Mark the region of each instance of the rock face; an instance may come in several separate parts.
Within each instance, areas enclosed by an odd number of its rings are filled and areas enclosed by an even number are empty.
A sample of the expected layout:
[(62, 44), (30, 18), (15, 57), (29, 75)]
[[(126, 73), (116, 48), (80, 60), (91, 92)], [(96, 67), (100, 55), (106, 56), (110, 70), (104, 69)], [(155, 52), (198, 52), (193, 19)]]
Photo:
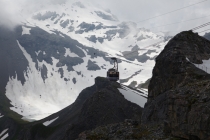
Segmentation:
[[(122, 122), (126, 119), (132, 119), (141, 117), (142, 108), (139, 106), (125, 99), (123, 95), (119, 92), (118, 88), (120, 88), (120, 84), (115, 82), (110, 82), (105, 78), (97, 77), (95, 80), (95, 85), (92, 86), (83, 90), (73, 104), (58, 112), (40, 121), (29, 124), (22, 129), (16, 136), (18, 140), (26, 139), (35, 140), (39, 140), (46, 139), (50, 140), (71, 139), (76, 139), (81, 132), (92, 129), (98, 126)], [(44, 122), (55, 119), (57, 118), (54, 122), (47, 126), (47, 127), (43, 125)]]
[(153, 75), (149, 85), (148, 101), (145, 105), (142, 116), (142, 123), (147, 124), (154, 124), (161, 123), (165, 125), (165, 132), (174, 136), (192, 140), (193, 139), (210, 139), (210, 75), (204, 70), (198, 68), (194, 65), (202, 64), (204, 62), (201, 60), (208, 60), (210, 57), (210, 41), (209, 41), (190, 31), (186, 31), (178, 34), (172, 39), (167, 44), (164, 49), (156, 59), (156, 64), (153, 70)]
[(106, 125), (107, 126), (100, 126), (93, 130), (89, 131), (85, 131), (80, 134), (78, 139), (76, 140), (99, 140), (97, 139), (104, 140), (150, 140), (155, 139), (162, 140), (180, 140), (177, 138), (173, 138), (175, 137), (165, 135), (162, 128), (164, 127), (161, 125), (149, 126), (149, 127), (146, 125), (140, 125), (142, 124), (138, 121), (127, 119), (124, 122)]

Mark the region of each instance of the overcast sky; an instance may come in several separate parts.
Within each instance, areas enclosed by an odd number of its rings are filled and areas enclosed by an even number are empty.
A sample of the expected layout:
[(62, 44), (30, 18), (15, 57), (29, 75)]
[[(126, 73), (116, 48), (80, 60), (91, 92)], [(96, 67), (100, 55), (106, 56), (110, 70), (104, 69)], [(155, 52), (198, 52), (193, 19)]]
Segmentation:
[[(205, 23), (210, 22), (210, 0), (206, 0), (206, 1), (196, 5), (180, 10), (176, 12), (155, 18), (143, 22), (139, 22), (141, 21), (162, 14), (194, 4), (205, 0), (107, 0), (102, 2), (100, 2), (103, 6), (108, 7), (111, 9), (112, 13), (116, 15), (119, 19), (124, 20), (133, 21), (137, 23), (139, 27), (142, 27), (150, 29), (155, 32), (160, 31), (171, 31), (172, 33), (176, 33), (179, 31), (184, 30), (188, 30)], [(168, 24), (201, 17), (206, 17), (204, 16), (208, 16), (208, 17), (175, 24), (161, 27), (156, 27), (156, 26)], [(210, 29), (210, 25), (206, 27), (197, 31), (202, 31), (206, 29)], [(98, 1), (100, 0), (96, 0), (94, 1)]]
[[(93, 3), (99, 3), (102, 7), (110, 9), (114, 15), (116, 15), (120, 21), (132, 21), (138, 23), (138, 27), (143, 27), (151, 30), (155, 32), (162, 31), (169, 31), (172, 33), (176, 33), (182, 30), (187, 30), (205, 23), (210, 22), (210, 0), (206, 0), (207, 1), (201, 3), (169, 14), (156, 18), (141, 22), (140, 21), (172, 11), (186, 6), (200, 2), (205, 0), (147, 0), (84, 0), (89, 1)], [(19, 18), (17, 15), (18, 11), (21, 10), (21, 7), (24, 6), (25, 11), (31, 11), (31, 12), (35, 11), (40, 7), (37, 7), (37, 3), (42, 3), (46, 5), (50, 3), (60, 3), (66, 0), (6, 0), (0, 0), (0, 16), (1, 20), (0, 25), (13, 26)], [(205, 16), (209, 16), (208, 17), (190, 21), (172, 25), (160, 27), (156, 27), (156, 26), (173, 23), (196, 18), (205, 17)], [(200, 31), (207, 30), (205, 29), (210, 29), (210, 26), (199, 30)], [(26, 16), (29, 13), (25, 13)]]

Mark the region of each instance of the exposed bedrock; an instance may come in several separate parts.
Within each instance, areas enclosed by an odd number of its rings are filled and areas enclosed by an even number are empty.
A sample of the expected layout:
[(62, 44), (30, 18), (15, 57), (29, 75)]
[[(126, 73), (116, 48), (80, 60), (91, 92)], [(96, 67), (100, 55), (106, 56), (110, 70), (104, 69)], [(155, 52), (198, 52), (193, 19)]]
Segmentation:
[(203, 68), (196, 67), (196, 65), (203, 65), (203, 60), (208, 60), (210, 57), (210, 42), (204, 38), (196, 34), (191, 31), (186, 31), (180, 33), (168, 42), (164, 49), (156, 59), (156, 64), (153, 70), (153, 75), (149, 85), (148, 101), (145, 105), (143, 112), (142, 119), (142, 123), (147, 124), (151, 124), (164, 123), (166, 132), (175, 136), (187, 139), (210, 139), (210, 75), (206, 72), (207, 70)]

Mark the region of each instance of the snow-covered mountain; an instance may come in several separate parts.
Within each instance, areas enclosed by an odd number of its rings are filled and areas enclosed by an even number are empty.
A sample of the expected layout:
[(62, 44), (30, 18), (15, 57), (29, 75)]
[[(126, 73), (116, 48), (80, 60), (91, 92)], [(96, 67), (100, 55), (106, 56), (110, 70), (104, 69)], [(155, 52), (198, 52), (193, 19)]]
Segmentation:
[[(9, 64), (7, 70), (1, 69), (2, 76), (6, 74), (4, 82), (6, 82), (5, 91), (6, 97), (9, 99), (12, 106), (11, 109), (29, 119), (40, 119), (58, 111), (74, 102), (79, 93), (85, 88), (94, 84), (95, 77), (100, 76), (106, 77), (106, 71), (113, 66), (110, 57), (117, 57), (119, 62), (120, 82), (126, 85), (131, 85), (137, 88), (148, 80), (152, 75), (152, 70), (155, 63), (155, 58), (160, 52), (168, 41), (164, 36), (158, 35), (144, 28), (138, 28), (136, 24), (132, 22), (122, 22), (108, 10), (102, 8), (87, 2), (70, 1), (64, 4), (54, 5), (50, 4), (35, 13), (29, 18), (24, 20), (21, 26), (17, 27), (14, 33), (12, 40), (18, 50), (17, 52), (12, 51), (12, 55), (13, 59), (7, 58), (6, 53), (4, 59), (1, 63), (6, 60)], [(2, 37), (5, 37), (6, 30), (2, 30)], [(4, 52), (10, 52), (9, 48)], [(9, 43), (4, 40), (5, 45)], [(7, 37), (11, 38), (9, 34)]]

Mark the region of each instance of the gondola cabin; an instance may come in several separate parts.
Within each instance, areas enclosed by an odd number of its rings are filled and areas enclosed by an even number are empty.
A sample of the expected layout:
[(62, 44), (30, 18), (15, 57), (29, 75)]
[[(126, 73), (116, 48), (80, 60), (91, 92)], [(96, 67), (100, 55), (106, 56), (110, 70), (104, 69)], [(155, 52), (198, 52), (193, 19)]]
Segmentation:
[(114, 67), (108, 70), (107, 73), (107, 78), (111, 81), (118, 81), (119, 79), (118, 65), (117, 60), (114, 56), (113, 58), (111, 58), (114, 62)]

